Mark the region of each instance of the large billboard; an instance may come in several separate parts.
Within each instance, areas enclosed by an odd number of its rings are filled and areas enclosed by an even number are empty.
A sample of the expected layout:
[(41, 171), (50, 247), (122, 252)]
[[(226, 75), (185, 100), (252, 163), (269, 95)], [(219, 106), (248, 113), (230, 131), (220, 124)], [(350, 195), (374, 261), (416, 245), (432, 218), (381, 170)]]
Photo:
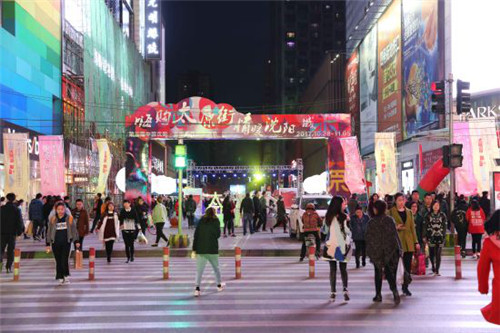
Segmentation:
[(165, 105), (155, 102), (139, 107), (134, 114), (126, 117), (125, 122), (128, 137), (138, 137), (147, 140), (151, 138), (164, 139), (269, 139), (321, 139), (333, 137), (345, 137), (351, 135), (351, 128), (350, 115), (346, 114), (259, 114), (241, 113), (229, 104), (223, 103), (218, 104), (206, 98), (198, 97), (190, 97), (175, 104), (171, 103)]
[(411, 0), (403, 0), (402, 42), (404, 75), (402, 91), (403, 99), (403, 134), (404, 139), (414, 136), (419, 132), (437, 128), (438, 124), (438, 117), (431, 109), (431, 83), (440, 79), (440, 65), (438, 29), (438, 0), (415, 1)]
[(401, 110), (402, 100), (401, 96), (402, 84), (402, 68), (401, 58), (402, 54), (401, 47), (401, 0), (395, 0), (389, 7), (380, 19), (378, 23), (378, 123), (378, 132), (395, 132), (398, 143), (402, 138), (402, 117)]
[(347, 112), (351, 115), (352, 123), (352, 128), (356, 136), (359, 132), (359, 82), (358, 78), (359, 62), (359, 57), (357, 48), (352, 54), (347, 63), (345, 77), (347, 89)]
[(60, 1), (43, 0), (31, 1), (0, 1), (2, 8), (2, 24), (0, 28), (0, 118), (20, 127), (43, 134), (60, 134), (62, 120), (61, 101), (61, 18)]
[(125, 36), (117, 23), (108, 9), (104, 1), (83, 1), (83, 11), (86, 15), (84, 22), (84, 36), (85, 50), (84, 54), (85, 98), (86, 105), (85, 114), (86, 122), (95, 123), (96, 130), (102, 134), (106, 133), (110, 139), (123, 138), (125, 133), (123, 122), (124, 117), (132, 112), (138, 107), (150, 101), (151, 85), (150, 72), (150, 65), (146, 63), (131, 40)]
[(377, 29), (376, 25), (366, 36), (359, 48), (359, 60), (360, 112), (360, 148), (363, 155), (373, 152), (374, 146), (374, 136), (377, 129), (377, 68)]

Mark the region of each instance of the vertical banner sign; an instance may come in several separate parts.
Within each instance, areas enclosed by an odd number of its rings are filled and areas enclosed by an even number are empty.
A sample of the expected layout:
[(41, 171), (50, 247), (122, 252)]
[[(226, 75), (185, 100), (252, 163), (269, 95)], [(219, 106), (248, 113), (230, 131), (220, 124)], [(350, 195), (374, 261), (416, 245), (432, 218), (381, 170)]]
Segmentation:
[(402, 128), (401, 107), (402, 102), (401, 93), (402, 88), (401, 79), (401, 0), (394, 0), (383, 16), (379, 19), (378, 28), (378, 110), (378, 132), (395, 132), (397, 141), (401, 141), (402, 137), (401, 126)]
[(438, 0), (415, 1), (411, 0), (403, 0), (403, 26), (402, 31), (403, 65), (404, 69), (402, 94), (403, 94), (403, 125), (404, 138), (411, 137), (424, 130), (435, 129), (438, 124), (438, 116), (431, 111), (431, 83), (439, 79), (440, 65), (438, 47)]
[(27, 144), (28, 138), (28, 133), (3, 133), (4, 165), (5, 183), (4, 190), (5, 194), (10, 193), (15, 193), (18, 198), (26, 200), (28, 199), (29, 185), (29, 170), (30, 166), (28, 156), (28, 148)]
[(328, 140), (328, 168), (329, 172), (328, 183), (328, 191), (332, 196), (339, 195), (347, 198), (351, 195), (348, 187), (345, 181), (345, 174), (346, 170), (344, 158), (344, 154), (341, 143), (338, 138), (332, 138)]
[(474, 175), (473, 159), (469, 126), (469, 123), (465, 122), (454, 122), (454, 143), (462, 144), (463, 148), (462, 152), (463, 158), (463, 162), (462, 167), (455, 169), (456, 192), (460, 195), (462, 194), (466, 196), (474, 195), (478, 193), (478, 187), (476, 179)]
[(66, 192), (65, 181), (65, 165), (64, 157), (65, 159), (64, 149), (63, 136), (39, 136), (39, 143), (40, 172), (41, 176), (41, 192), (45, 195), (51, 195), (64, 196)]
[(395, 133), (375, 133), (375, 149), (377, 188), (377, 193), (381, 196), (388, 194), (395, 194), (398, 190), (398, 181), (396, 165), (395, 136), (396, 137)]
[(128, 138), (126, 142), (126, 163), (125, 167), (126, 171), (126, 188), (125, 199), (134, 200), (140, 196), (147, 202), (150, 203), (149, 189), (151, 188), (150, 179), (149, 146), (148, 141), (144, 141), (138, 138)]
[(469, 119), (469, 128), (472, 151), (473, 170), (477, 184), (478, 193), (490, 190), (490, 174), (495, 168), (495, 164), (494, 159), (499, 158), (499, 150), (496, 143), (496, 131), (494, 119), (492, 117), (491, 121), (486, 121), (478, 119)]
[(492, 175), (492, 182), (493, 187), (492, 189), (492, 193), (494, 197), (492, 198), (494, 206), (492, 212), (498, 209), (500, 209), (500, 172), (493, 172)]
[(99, 160), (99, 173), (98, 184), (96, 190), (97, 193), (104, 193), (106, 189), (106, 186), (112, 161), (112, 157), (110, 151), (109, 146), (106, 139), (98, 139), (96, 141), (98, 150)]
[(144, 40), (145, 45), (144, 46), (145, 58), (148, 60), (160, 60), (162, 57), (161, 32), (160, 15), (160, 0), (145, 0), (145, 12), (144, 10), (145, 19)]
[(347, 108), (352, 120), (351, 127), (353, 130), (353, 135), (359, 135), (360, 128), (359, 123), (360, 116), (359, 115), (359, 82), (358, 78), (359, 60), (358, 52), (359, 51), (355, 50), (348, 61), (346, 69), (345, 77), (347, 88)]
[(364, 169), (362, 161), (359, 150), (357, 139), (356, 137), (349, 137), (345, 138), (341, 138), (340, 141), (344, 156), (345, 165), (347, 165), (344, 176), (345, 182), (351, 193), (361, 194), (366, 193), (366, 186), (365, 182)]
[(378, 97), (377, 86), (378, 82), (377, 77), (377, 27), (375, 26), (366, 36), (359, 48), (360, 58), (359, 68), (360, 72), (359, 80), (360, 82), (360, 133), (359, 131), (360, 140), (361, 154), (367, 154), (373, 152), (374, 144), (374, 136), (377, 131), (377, 95)]

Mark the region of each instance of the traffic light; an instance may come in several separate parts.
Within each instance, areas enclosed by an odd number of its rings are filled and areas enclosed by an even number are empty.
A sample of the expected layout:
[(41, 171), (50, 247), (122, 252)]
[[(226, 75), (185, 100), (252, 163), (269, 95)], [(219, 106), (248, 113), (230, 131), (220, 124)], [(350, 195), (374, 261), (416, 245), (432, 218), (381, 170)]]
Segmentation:
[(438, 81), (434, 82), (431, 84), (432, 96), (432, 112), (439, 114), (445, 114), (445, 82), (443, 79), (442, 81)]
[(471, 106), (471, 95), (468, 91), (464, 91), (470, 89), (470, 83), (465, 81), (457, 80), (457, 96), (456, 100), (457, 104), (456, 109), (457, 107), (457, 114), (459, 115), (462, 113), (466, 113), (470, 112)]
[(175, 155), (174, 164), (175, 168), (180, 169), (185, 168), (187, 165), (187, 150), (185, 145), (176, 145), (175, 148)]
[(442, 147), (443, 159), (443, 166), (447, 168), (457, 168), (462, 167), (463, 161), (462, 151), (463, 145), (461, 144), (454, 144), (450, 145), (447, 145)]

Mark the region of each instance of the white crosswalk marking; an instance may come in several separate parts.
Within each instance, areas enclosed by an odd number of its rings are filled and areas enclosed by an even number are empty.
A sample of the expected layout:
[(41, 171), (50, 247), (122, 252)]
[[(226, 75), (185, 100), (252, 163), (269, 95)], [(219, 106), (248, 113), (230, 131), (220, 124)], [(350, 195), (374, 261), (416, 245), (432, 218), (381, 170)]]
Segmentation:
[[(21, 263), (20, 282), (12, 282), (12, 276), (1, 273), (0, 297), (0, 320), (2, 332), (89, 332), (154, 332), (159, 331), (180, 332), (324, 332), (333, 330), (340, 332), (435, 332), (444, 333), (465, 332), (469, 333), (498, 332), (499, 328), (485, 322), (478, 309), (490, 302), (489, 296), (478, 295), (475, 274), (476, 261), (463, 262), (464, 279), (455, 282), (453, 260), (449, 258), (444, 259), (441, 277), (424, 276), (415, 278), (411, 287), (413, 297), (403, 297), (400, 306), (394, 307), (386, 282), (383, 286), (384, 303), (374, 304), (371, 299), (374, 295), (373, 270), (370, 266), (357, 270), (349, 266), (349, 288), (351, 299), (347, 305), (339, 299), (331, 304), (328, 299), (330, 290), (328, 263), (317, 262), (315, 279), (308, 279), (308, 264), (289, 257), (258, 257), (242, 259), (242, 280), (234, 280), (234, 258), (220, 258), (222, 276), (228, 287), (221, 293), (217, 293), (211, 268), (207, 266), (200, 299), (192, 296), (196, 261), (185, 258), (172, 258), (170, 264), (170, 280), (162, 280), (162, 258), (153, 258), (137, 258), (135, 262), (125, 265), (123, 258), (115, 258), (110, 265), (101, 259), (96, 259), (96, 281), (88, 281), (87, 262), (82, 270), (71, 270), (71, 285), (58, 286), (54, 278), (54, 261), (45, 259), (33, 260), (24, 259)], [(340, 275), (337, 280), (337, 289), (341, 290)]]

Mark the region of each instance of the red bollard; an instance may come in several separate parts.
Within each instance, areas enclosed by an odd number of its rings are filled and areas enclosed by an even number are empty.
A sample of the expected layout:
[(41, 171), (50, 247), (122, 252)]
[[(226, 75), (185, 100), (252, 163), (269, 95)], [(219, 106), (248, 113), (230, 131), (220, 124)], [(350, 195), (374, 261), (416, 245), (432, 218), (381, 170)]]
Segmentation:
[(455, 262), (456, 274), (455, 279), (457, 280), (462, 279), (462, 274), (461, 255), (461, 249), (459, 245), (455, 246)]
[(14, 271), (13, 280), (15, 281), (19, 281), (19, 273), (20, 265), (21, 253), (20, 249), (16, 248), (14, 254)]
[(241, 279), (241, 248), (239, 247), (235, 247), (235, 279)]
[(309, 278), (314, 278), (315, 276), (315, 247), (311, 246), (310, 248), (309, 246)]
[(163, 250), (163, 279), (165, 280), (169, 279), (169, 249), (168, 247), (164, 247)]
[(90, 248), (89, 251), (89, 280), (94, 280), (95, 276), (95, 248)]

